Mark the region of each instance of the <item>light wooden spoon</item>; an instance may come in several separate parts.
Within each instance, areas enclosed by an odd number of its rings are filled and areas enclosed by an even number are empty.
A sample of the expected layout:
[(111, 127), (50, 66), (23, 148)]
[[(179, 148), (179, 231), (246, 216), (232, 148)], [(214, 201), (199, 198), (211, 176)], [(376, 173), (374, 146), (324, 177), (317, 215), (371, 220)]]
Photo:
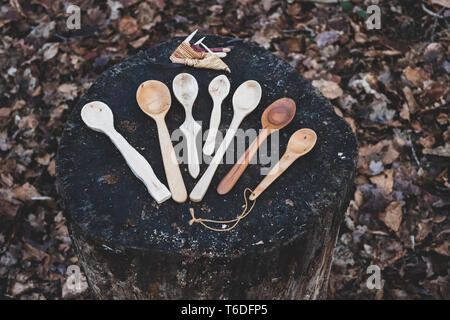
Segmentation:
[(269, 135), (278, 130), (283, 128), (291, 122), (294, 117), (296, 110), (296, 104), (291, 98), (281, 98), (272, 103), (269, 107), (266, 108), (261, 117), (262, 130), (259, 135), (240, 158), (219, 184), (216, 191), (221, 195), (228, 193), (236, 183), (247, 167), (250, 161), (254, 156), (260, 146), (266, 139)]
[(308, 153), (314, 146), (317, 140), (316, 134), (313, 130), (305, 128), (296, 131), (290, 138), (288, 142), (287, 149), (285, 153), (278, 162), (256, 188), (250, 196), (249, 199), (253, 201), (274, 181), (297, 159), (302, 156)]
[(171, 97), (168, 87), (162, 82), (154, 80), (150, 80), (142, 83), (139, 87), (136, 94), (137, 101), (142, 111), (154, 119), (157, 125), (159, 139), (163, 162), (167, 180), (172, 196), (173, 200), (179, 203), (184, 203), (187, 199), (187, 193), (186, 189), (171, 140), (164, 118), (171, 106)]
[(122, 135), (115, 130), (113, 120), (113, 114), (110, 108), (105, 103), (98, 101), (93, 101), (83, 106), (81, 113), (81, 117), (87, 126), (96, 131), (101, 132), (107, 135), (121, 153), (135, 176), (143, 182), (147, 188), (151, 196), (160, 204), (172, 196), (166, 186), (159, 181), (150, 165), (142, 155), (128, 143)]
[(223, 101), (229, 93), (230, 89), (230, 83), (228, 79), (225, 75), (219, 75), (212, 80), (209, 85), (208, 89), (213, 101), (213, 107), (211, 115), (210, 123), (210, 127), (206, 141), (203, 150), (204, 154), (208, 155), (212, 155), (214, 151), (215, 146), (215, 142), (217, 133), (221, 119), (221, 105)]
[(234, 93), (232, 101), (234, 113), (232, 121), (223, 141), (222, 142), (207, 169), (190, 194), (190, 199), (195, 202), (198, 202), (202, 200), (211, 182), (215, 172), (223, 157), (229, 145), (232, 141), (240, 124), (244, 118), (256, 108), (260, 101), (262, 92), (261, 86), (255, 80), (248, 80), (239, 86)]
[(199, 175), (200, 169), (196, 143), (196, 138), (202, 127), (195, 121), (192, 115), (192, 107), (198, 93), (198, 85), (196, 79), (191, 75), (187, 73), (179, 73), (174, 79), (172, 84), (174, 94), (177, 99), (183, 106), (185, 110), (186, 118), (184, 122), (180, 127), (181, 130), (186, 138), (187, 143), (188, 165), (188, 169), (191, 176), (195, 179)]

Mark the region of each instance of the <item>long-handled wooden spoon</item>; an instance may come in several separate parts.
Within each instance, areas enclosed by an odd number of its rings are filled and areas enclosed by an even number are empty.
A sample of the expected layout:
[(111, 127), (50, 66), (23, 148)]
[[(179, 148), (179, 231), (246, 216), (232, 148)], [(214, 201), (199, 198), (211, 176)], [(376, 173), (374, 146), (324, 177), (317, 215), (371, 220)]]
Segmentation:
[(181, 130), (186, 138), (187, 143), (188, 167), (189, 172), (194, 179), (197, 178), (200, 171), (199, 160), (197, 151), (196, 138), (198, 134), (201, 130), (201, 126), (195, 121), (192, 115), (192, 108), (198, 93), (198, 85), (196, 79), (191, 75), (187, 73), (179, 73), (174, 79), (172, 84), (174, 94), (177, 99), (183, 106), (185, 110), (186, 118), (184, 122), (180, 127)]
[(228, 147), (233, 139), (240, 124), (244, 118), (256, 108), (260, 101), (262, 92), (261, 86), (255, 80), (248, 80), (239, 86), (236, 90), (233, 96), (233, 107), (234, 113), (232, 121), (223, 141), (222, 142), (207, 169), (190, 194), (190, 199), (195, 202), (198, 202), (202, 200), (212, 180), (214, 174)]
[(266, 108), (261, 117), (262, 129), (259, 135), (240, 158), (219, 184), (217, 188), (217, 192), (222, 195), (228, 193), (236, 183), (247, 167), (250, 161), (256, 153), (261, 144), (264, 142), (269, 135), (278, 130), (283, 128), (291, 122), (294, 117), (296, 110), (296, 104), (291, 98), (281, 98), (272, 103), (269, 107)]
[(221, 119), (221, 105), (223, 101), (229, 93), (230, 89), (230, 83), (228, 79), (225, 75), (219, 75), (212, 80), (209, 85), (208, 89), (213, 101), (213, 107), (211, 115), (210, 123), (210, 127), (206, 141), (203, 150), (204, 154), (208, 155), (212, 155), (214, 151), (216, 135), (218, 130)]
[(95, 101), (84, 105), (81, 111), (81, 117), (87, 126), (96, 131), (101, 132), (107, 135), (121, 153), (132, 171), (146, 186), (151, 196), (160, 204), (171, 197), (171, 194), (164, 184), (159, 181), (150, 165), (142, 155), (128, 143), (122, 135), (115, 130), (113, 120), (113, 114), (110, 108), (104, 103), (99, 101)]
[(165, 84), (159, 81), (154, 80), (150, 80), (142, 83), (139, 87), (136, 94), (137, 101), (142, 111), (155, 120), (157, 126), (160, 145), (167, 181), (172, 195), (173, 200), (179, 203), (184, 203), (187, 199), (187, 193), (186, 189), (171, 140), (164, 118), (171, 106), (171, 98), (169, 90)]
[(313, 130), (305, 128), (296, 131), (290, 138), (288, 142), (287, 149), (285, 153), (278, 162), (256, 188), (250, 196), (249, 199), (253, 201), (294, 162), (298, 158), (308, 153), (314, 146), (317, 140), (316, 134)]

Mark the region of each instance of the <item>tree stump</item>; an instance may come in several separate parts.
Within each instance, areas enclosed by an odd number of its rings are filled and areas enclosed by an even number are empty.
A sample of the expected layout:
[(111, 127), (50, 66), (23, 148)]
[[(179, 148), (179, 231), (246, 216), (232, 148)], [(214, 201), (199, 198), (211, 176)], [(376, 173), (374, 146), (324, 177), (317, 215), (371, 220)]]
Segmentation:
[[(102, 299), (314, 299), (325, 298), (332, 255), (339, 229), (353, 189), (352, 181), (357, 161), (357, 142), (348, 124), (334, 112), (330, 103), (288, 63), (253, 43), (233, 41), (234, 49), (224, 60), (233, 72), (227, 75), (231, 83), (230, 93), (222, 105), (222, 118), (220, 129), (224, 135), (233, 115), (232, 94), (241, 83), (250, 79), (257, 80), (262, 86), (262, 98), (258, 108), (241, 123), (242, 130), (261, 128), (261, 114), (267, 106), (280, 97), (290, 97), (297, 103), (295, 119), (279, 133), (280, 155), (285, 151), (288, 139), (295, 130), (306, 127), (317, 131), (318, 142), (311, 152), (297, 161), (258, 198), (254, 210), (231, 232), (210, 231), (198, 224), (189, 225), (191, 207), (198, 217), (220, 220), (234, 218), (242, 212), (244, 187), (254, 188), (263, 178), (260, 164), (251, 164), (231, 192), (222, 197), (217, 194), (216, 186), (233, 165), (220, 164), (203, 202), (178, 204), (171, 199), (159, 205), (149, 196), (145, 187), (132, 173), (121, 155), (105, 135), (90, 130), (81, 120), (80, 111), (85, 102), (101, 100), (112, 108), (116, 128), (150, 163), (159, 179), (167, 186), (155, 122), (141, 111), (136, 102), (136, 90), (141, 82), (152, 79), (163, 81), (171, 90), (173, 78), (180, 72), (188, 72), (198, 80), (199, 93), (193, 108), (194, 119), (202, 122), (203, 133), (208, 129), (212, 103), (208, 90), (209, 81), (223, 72), (187, 67), (171, 68), (165, 64), (181, 38), (158, 45), (127, 59), (103, 73), (76, 105), (67, 122), (59, 148), (57, 162), (57, 175), (71, 237), (90, 286), (96, 297)], [(172, 107), (165, 118), (171, 133), (183, 123), (186, 114), (172, 92)], [(212, 47), (225, 45), (234, 39), (208, 35), (207, 44)], [(196, 182), (188, 173), (187, 164), (180, 164), (188, 194)], [(208, 165), (202, 162), (200, 177)]]

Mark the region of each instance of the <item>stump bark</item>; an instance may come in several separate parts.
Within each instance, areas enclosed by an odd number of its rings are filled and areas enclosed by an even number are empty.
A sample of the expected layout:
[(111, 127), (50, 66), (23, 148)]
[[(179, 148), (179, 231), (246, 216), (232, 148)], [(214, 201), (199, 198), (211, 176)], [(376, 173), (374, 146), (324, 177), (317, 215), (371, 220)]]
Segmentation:
[[(227, 75), (231, 83), (230, 93), (223, 103), (220, 130), (224, 133), (233, 116), (232, 95), (241, 82), (251, 79), (259, 81), (263, 90), (260, 105), (241, 124), (242, 129), (261, 128), (260, 118), (266, 106), (282, 97), (290, 97), (297, 103), (295, 119), (279, 133), (280, 155), (285, 151), (288, 139), (295, 130), (305, 127), (315, 130), (318, 138), (315, 148), (307, 155), (298, 160), (259, 197), (252, 213), (231, 232), (216, 232), (205, 229), (200, 224), (189, 225), (191, 207), (198, 217), (223, 220), (235, 218), (242, 211), (244, 187), (254, 188), (262, 179), (260, 164), (251, 164), (230, 193), (220, 197), (215, 190), (219, 182), (233, 165), (229, 164), (220, 165), (203, 202), (178, 204), (171, 200), (159, 205), (149, 196), (144, 185), (133, 175), (120, 154), (106, 136), (88, 129), (81, 120), (80, 111), (85, 103), (95, 100), (103, 101), (113, 110), (116, 129), (147, 159), (162, 182), (166, 183), (155, 123), (141, 111), (136, 102), (136, 90), (141, 82), (152, 79), (160, 80), (171, 88), (172, 80), (179, 72), (188, 72), (198, 80), (199, 93), (193, 108), (194, 118), (202, 124), (203, 131), (208, 130), (212, 104), (208, 91), (208, 82), (223, 72), (185, 67), (173, 68), (164, 64), (181, 39), (175, 39), (141, 52), (104, 72), (79, 101), (67, 122), (59, 148), (57, 160), (57, 175), (70, 233), (81, 264), (94, 294), (102, 299), (325, 299), (332, 254), (340, 226), (353, 189), (352, 181), (356, 165), (357, 147), (355, 137), (346, 122), (335, 114), (330, 103), (290, 65), (278, 57), (252, 43), (233, 41), (234, 49), (224, 60), (233, 72)], [(165, 119), (171, 133), (184, 122), (184, 110), (172, 95), (172, 107)], [(207, 36), (209, 47), (223, 46), (234, 39), (216, 36)], [(197, 182), (188, 175), (186, 164), (180, 164), (188, 193)], [(200, 176), (208, 165), (202, 162)]]

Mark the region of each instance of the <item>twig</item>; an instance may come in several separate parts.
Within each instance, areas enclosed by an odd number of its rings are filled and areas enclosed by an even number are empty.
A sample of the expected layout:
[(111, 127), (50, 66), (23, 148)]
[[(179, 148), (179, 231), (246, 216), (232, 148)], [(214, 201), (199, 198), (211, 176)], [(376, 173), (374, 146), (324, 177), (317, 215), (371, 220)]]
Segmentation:
[[(432, 16), (440, 19), (444, 19), (444, 16), (441, 15), (432, 11), (427, 8), (426, 7), (424, 3), (422, 3), (421, 6), (424, 11), (428, 14)], [(438, 11), (441, 12), (442, 12), (442, 10)]]

